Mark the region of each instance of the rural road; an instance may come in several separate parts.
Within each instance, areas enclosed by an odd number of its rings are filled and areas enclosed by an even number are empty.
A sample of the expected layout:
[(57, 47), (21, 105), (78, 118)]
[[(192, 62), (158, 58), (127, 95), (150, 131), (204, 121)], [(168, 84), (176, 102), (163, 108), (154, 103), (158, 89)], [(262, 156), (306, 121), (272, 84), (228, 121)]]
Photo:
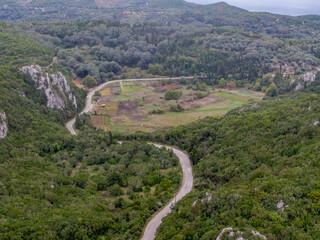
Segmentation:
[[(97, 87), (93, 88), (88, 94), (86, 100), (86, 105), (84, 109), (79, 115), (90, 112), (93, 108), (94, 106), (92, 103), (92, 98), (96, 92), (101, 90), (108, 85), (115, 83), (124, 82), (144, 81), (153, 81), (170, 80), (168, 79), (174, 80), (178, 80), (182, 77), (173, 77), (171, 78), (152, 78), (132, 79), (127, 79), (115, 80), (107, 82), (102, 84)], [(72, 135), (76, 135), (76, 133), (73, 127), (73, 126), (75, 122), (76, 118), (74, 118), (72, 119), (66, 123), (66, 127)], [(185, 77), (186, 79), (190, 79), (194, 77)]]
[[(149, 221), (143, 233), (142, 240), (152, 240), (155, 238), (156, 232), (161, 223), (163, 218), (171, 212), (171, 208), (174, 204), (180, 200), (187, 194), (192, 190), (193, 184), (192, 166), (189, 157), (181, 151), (174, 148), (165, 146), (167, 149), (171, 149), (176, 155), (179, 159), (180, 164), (183, 172), (183, 177), (182, 184), (178, 193), (176, 194), (174, 199), (172, 200)], [(86, 100), (86, 105), (84, 109), (80, 114), (87, 113), (93, 109), (92, 98), (95, 93), (96, 92), (101, 90), (108, 85), (114, 83), (120, 82), (141, 81), (155, 81), (171, 79), (174, 80), (181, 79), (179, 78), (147, 78), (145, 79), (132, 79), (116, 80), (105, 83), (91, 90), (88, 94)], [(67, 122), (66, 126), (71, 134), (76, 135), (76, 133), (73, 126), (75, 122), (76, 118), (74, 118), (68, 122)], [(159, 148), (163, 147), (165, 145), (152, 144)], [(186, 78), (190, 79), (191, 77)]]
[[(174, 199), (169, 203), (159, 212), (150, 220), (146, 227), (142, 237), (142, 240), (154, 240), (157, 229), (160, 225), (162, 223), (162, 219), (171, 212), (171, 206), (175, 205), (175, 203), (182, 199), (182, 198), (192, 190), (193, 185), (193, 181), (192, 168), (189, 157), (181, 151), (178, 150), (174, 148), (168, 147), (166, 146), (167, 149), (171, 149), (176, 155), (179, 159), (183, 172), (183, 177), (182, 184), (178, 193), (176, 194)], [(163, 145), (153, 144), (154, 145), (159, 148), (163, 147)]]

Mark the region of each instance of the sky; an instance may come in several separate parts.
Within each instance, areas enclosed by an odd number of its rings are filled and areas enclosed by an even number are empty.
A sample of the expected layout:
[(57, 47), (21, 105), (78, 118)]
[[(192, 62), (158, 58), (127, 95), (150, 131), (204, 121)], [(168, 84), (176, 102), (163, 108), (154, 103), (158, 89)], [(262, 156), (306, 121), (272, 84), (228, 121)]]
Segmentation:
[[(320, 0), (224, 0), (227, 3), (231, 5), (246, 9), (251, 11), (268, 12), (297, 16), (296, 15), (316, 14), (320, 15)], [(214, 3), (222, 1), (222, 0), (187, 0), (185, 1), (201, 4), (207, 4)]]

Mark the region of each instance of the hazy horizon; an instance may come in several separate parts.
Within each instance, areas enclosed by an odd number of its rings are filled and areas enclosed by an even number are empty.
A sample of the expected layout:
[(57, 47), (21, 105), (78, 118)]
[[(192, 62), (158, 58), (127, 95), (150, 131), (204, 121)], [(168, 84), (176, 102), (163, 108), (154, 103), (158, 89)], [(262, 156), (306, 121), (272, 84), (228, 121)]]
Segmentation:
[[(284, 14), (296, 16), (298, 15), (302, 15), (315, 14), (320, 15), (320, 0), (303, 0), (305, 1), (297, 0), (270, 0), (261, 2), (253, 0), (227, 0), (223, 1), (231, 5), (246, 9), (250, 11), (268, 12), (280, 14)], [(214, 3), (221, 2), (221, 0), (187, 0), (185, 1), (201, 4), (210, 4)]]

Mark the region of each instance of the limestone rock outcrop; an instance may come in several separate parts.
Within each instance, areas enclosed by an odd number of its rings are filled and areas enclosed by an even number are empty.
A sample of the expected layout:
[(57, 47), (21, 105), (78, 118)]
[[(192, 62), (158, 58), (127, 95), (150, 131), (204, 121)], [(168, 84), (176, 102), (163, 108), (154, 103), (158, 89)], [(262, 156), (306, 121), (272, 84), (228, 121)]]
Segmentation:
[(316, 72), (314, 71), (310, 72), (308, 72), (302, 75), (298, 78), (297, 79), (293, 79), (290, 83), (290, 85), (297, 84), (294, 90), (297, 91), (303, 88), (305, 84), (306, 85), (307, 85), (315, 81), (316, 79)]
[(0, 139), (6, 138), (7, 136), (8, 130), (8, 126), (6, 120), (6, 113), (4, 112), (0, 112)]
[(33, 65), (29, 66), (25, 66), (20, 69), (25, 73), (29, 73), (37, 88), (37, 89), (45, 92), (47, 99), (47, 107), (60, 109), (62, 110), (66, 108), (69, 100), (77, 109), (77, 101), (71, 90), (71, 88), (67, 81), (65, 77), (61, 72), (51, 73), (46, 72), (38, 65)]

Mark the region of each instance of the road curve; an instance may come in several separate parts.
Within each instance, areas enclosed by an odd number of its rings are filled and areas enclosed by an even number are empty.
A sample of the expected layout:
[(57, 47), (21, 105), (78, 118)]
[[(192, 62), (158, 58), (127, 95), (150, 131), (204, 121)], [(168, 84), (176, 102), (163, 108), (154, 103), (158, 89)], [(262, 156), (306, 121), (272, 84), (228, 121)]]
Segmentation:
[[(96, 92), (101, 90), (108, 85), (115, 83), (124, 82), (143, 81), (152, 81), (167, 80), (171, 79), (172, 80), (178, 80), (181, 78), (179, 77), (173, 77), (171, 78), (151, 78), (131, 79), (127, 79), (115, 80), (107, 82), (102, 84), (97, 87), (93, 88), (88, 94), (86, 100), (86, 104), (84, 110), (78, 115), (82, 115), (83, 113), (87, 113), (91, 111), (93, 109), (92, 98)], [(66, 123), (66, 127), (72, 135), (76, 135), (76, 133), (73, 127), (74, 123), (75, 123), (76, 117)], [(184, 77), (187, 79), (191, 79), (194, 77)]]
[[(179, 191), (175, 196), (175, 198), (168, 203), (165, 207), (150, 220), (144, 231), (142, 238), (142, 240), (152, 240), (155, 238), (156, 232), (158, 228), (162, 222), (162, 219), (166, 216), (171, 212), (171, 207), (177, 202), (180, 200), (187, 194), (192, 190), (193, 185), (193, 181), (192, 168), (189, 157), (181, 151), (171, 147), (166, 147), (167, 149), (171, 149), (176, 155), (179, 158), (180, 164), (182, 168), (183, 173), (183, 177), (182, 184)], [(163, 145), (154, 144), (155, 146), (159, 148), (163, 147)]]
[[(163, 218), (171, 212), (171, 208), (174, 204), (180, 200), (187, 194), (192, 190), (193, 184), (192, 166), (189, 157), (181, 151), (177, 149), (170, 147), (164, 146), (168, 149), (171, 149), (176, 155), (179, 159), (180, 164), (182, 168), (183, 173), (183, 177), (182, 184), (178, 193), (176, 194), (174, 199), (172, 200), (159, 212), (149, 221), (143, 233), (142, 240), (152, 240), (155, 238), (156, 232), (161, 223)], [(181, 78), (146, 78), (144, 79), (127, 79), (110, 81), (103, 84), (91, 90), (88, 94), (86, 100), (86, 105), (84, 109), (80, 114), (86, 113), (92, 110), (93, 106), (92, 102), (92, 98), (95, 92), (102, 90), (106, 86), (110, 84), (120, 82), (143, 81), (153, 81), (166, 80), (168, 79), (177, 80)], [(76, 118), (74, 118), (66, 123), (66, 127), (72, 135), (77, 135), (73, 127), (75, 122)], [(159, 148), (161, 148), (165, 145), (152, 144)], [(193, 77), (186, 77), (189, 79)]]

